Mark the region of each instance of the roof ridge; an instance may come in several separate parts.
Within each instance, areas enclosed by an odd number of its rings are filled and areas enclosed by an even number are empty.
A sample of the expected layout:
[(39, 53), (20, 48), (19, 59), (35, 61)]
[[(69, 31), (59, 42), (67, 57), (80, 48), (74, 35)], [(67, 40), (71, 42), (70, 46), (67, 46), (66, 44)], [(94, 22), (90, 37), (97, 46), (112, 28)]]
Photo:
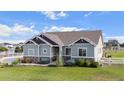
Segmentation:
[(74, 31), (60, 31), (48, 32), (44, 32), (48, 34), (51, 33), (62, 33), (66, 32), (64, 33), (69, 32), (102, 32), (102, 30), (98, 29), (100, 30), (86, 30)]

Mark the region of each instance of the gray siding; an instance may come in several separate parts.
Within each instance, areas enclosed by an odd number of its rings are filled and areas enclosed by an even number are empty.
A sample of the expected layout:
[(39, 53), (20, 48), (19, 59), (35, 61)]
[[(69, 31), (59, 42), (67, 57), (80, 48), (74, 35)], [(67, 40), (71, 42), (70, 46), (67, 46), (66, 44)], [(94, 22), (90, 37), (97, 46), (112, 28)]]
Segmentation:
[[(34, 56), (38, 56), (38, 53), (39, 53), (39, 56), (42, 57), (49, 57), (50, 55), (50, 48), (52, 48), (48, 45), (43, 44), (39, 46), (34, 44), (25, 44), (23, 47), (24, 53), (23, 51), (25, 57), (26, 56), (30, 56), (32, 54), (28, 54), (28, 49), (33, 49), (34, 51)], [(47, 53), (45, 54), (43, 53), (43, 49), (46, 49), (47, 51)], [(52, 53), (51, 54), (52, 56)], [(39, 52), (38, 52), (38, 51), (39, 51)]]
[[(46, 57), (50, 56), (50, 51), (51, 47), (48, 45), (40, 45), (39, 52), (39, 56), (42, 57)], [(43, 49), (46, 49), (47, 51), (47, 53), (45, 54), (43, 53)], [(52, 53), (51, 54), (52, 56)]]
[(90, 44), (86, 44), (85, 43), (81, 44), (73, 44), (71, 47), (71, 55), (74, 56), (78, 56), (78, 49), (80, 48), (84, 48), (82, 47), (87, 48), (87, 56), (85, 57), (94, 57), (94, 46)]
[[(39, 57), (48, 57), (53, 56), (53, 52), (54, 52), (52, 47), (51, 49), (51, 46), (44, 44), (43, 44), (38, 47), (37, 45), (33, 44), (26, 44), (23, 46), (24, 52), (23, 51), (25, 57), (26, 56), (30, 56), (28, 53), (28, 49), (33, 49), (34, 51), (34, 56), (38, 56), (38, 52), (39, 53)], [(94, 57), (94, 46), (90, 44), (87, 44), (83, 43), (81, 44), (73, 44), (71, 47), (71, 53), (72, 57), (78, 57), (78, 53), (79, 55), (78, 50), (80, 48), (84, 48), (82, 47), (87, 48), (87, 56), (85, 57)], [(63, 52), (62, 50), (63, 53), (61, 54), (65, 55), (65, 48), (67, 47), (63, 47)], [(43, 49), (46, 49), (47, 51), (47, 53), (45, 54), (43, 53)], [(50, 52), (51, 50), (51, 54)]]
[(28, 54), (28, 49), (33, 49), (34, 51), (34, 55), (37, 56), (38, 56), (38, 46), (34, 44), (25, 44), (23, 47), (23, 52), (24, 56), (27, 56), (32, 54)]

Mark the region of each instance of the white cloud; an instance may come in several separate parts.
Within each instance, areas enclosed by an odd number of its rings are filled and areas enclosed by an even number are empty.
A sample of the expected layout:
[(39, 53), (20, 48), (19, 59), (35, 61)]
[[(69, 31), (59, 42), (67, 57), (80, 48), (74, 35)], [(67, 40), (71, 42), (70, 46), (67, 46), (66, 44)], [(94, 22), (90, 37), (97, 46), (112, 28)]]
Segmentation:
[(0, 24), (0, 42), (17, 42), (17, 43), (28, 39), (32, 37), (34, 35), (35, 35), (39, 33), (39, 31), (35, 30), (35, 25), (25, 26), (26, 25), (17, 24), (12, 25), (14, 26), (3, 25), (5, 24)]
[(53, 26), (49, 27), (44, 27), (43, 32), (48, 32), (61, 31), (77, 31), (86, 30), (88, 28), (83, 28), (71, 27), (60, 27), (56, 26)]
[(61, 11), (62, 12), (58, 12), (46, 11), (42, 11), (44, 12), (40, 12), (45, 15), (50, 19), (52, 20), (56, 20), (62, 17), (65, 17), (67, 14), (66, 13)]
[(98, 12), (97, 14), (98, 16), (110, 13), (109, 11), (101, 11), (103, 12)]
[(124, 43), (124, 36), (108, 36), (110, 37), (106, 37), (104, 38), (108, 40), (111, 39), (115, 39), (119, 41), (120, 43)]
[(21, 35), (22, 34), (30, 33), (34, 31), (34, 29), (33, 31), (34, 25), (28, 26), (30, 27), (18, 24), (14, 24), (13, 26), (3, 25), (5, 24), (0, 24), (0, 36), (5, 37), (6, 37), (16, 34), (16, 35), (19, 34)]
[(84, 13), (84, 17), (87, 17), (93, 14), (93, 12), (89, 12), (85, 14)]
[(25, 40), (0, 40), (0, 43), (9, 43), (16, 44), (21, 42), (25, 42)]
[(98, 16), (110, 13), (109, 11), (102, 11), (98, 12), (89, 12), (84, 14), (84, 17), (88, 17), (94, 14), (94, 16)]

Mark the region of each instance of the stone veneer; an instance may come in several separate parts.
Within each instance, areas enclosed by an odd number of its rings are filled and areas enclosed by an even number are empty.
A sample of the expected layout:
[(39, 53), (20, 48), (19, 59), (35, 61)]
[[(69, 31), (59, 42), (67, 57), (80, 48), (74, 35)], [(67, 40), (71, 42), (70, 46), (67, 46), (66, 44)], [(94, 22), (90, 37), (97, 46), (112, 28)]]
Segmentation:
[(24, 57), (24, 60), (29, 59), (30, 59), (30, 62), (28, 63), (38, 63), (40, 61), (39, 57)]

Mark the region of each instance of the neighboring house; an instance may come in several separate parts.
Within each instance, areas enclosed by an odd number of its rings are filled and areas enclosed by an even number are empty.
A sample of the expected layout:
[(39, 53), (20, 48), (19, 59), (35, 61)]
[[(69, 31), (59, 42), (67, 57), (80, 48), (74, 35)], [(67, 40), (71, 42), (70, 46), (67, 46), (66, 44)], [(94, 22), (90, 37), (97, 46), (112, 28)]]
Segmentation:
[(7, 43), (0, 43), (0, 47), (4, 47), (8, 49), (8, 51), (0, 52), (0, 55), (8, 55), (16, 53), (14, 52), (15, 50), (15, 46), (13, 44)]
[(112, 51), (116, 51), (120, 49), (120, 45), (118, 41), (119, 40), (111, 39), (113, 40), (108, 40), (108, 42), (105, 42), (104, 45), (104, 49), (107, 50)]
[(118, 50), (123, 51), (124, 51), (124, 43), (123, 43), (121, 44), (120, 45), (120, 49)]
[(14, 44), (14, 47), (23, 47), (24, 43), (22, 42), (21, 42), (17, 44)]
[(9, 43), (0, 43), (0, 46), (3, 47), (10, 48), (14, 48), (14, 45)]
[(101, 57), (102, 59), (103, 51), (103, 41), (102, 32), (98, 30), (99, 31), (77, 31), (59, 32), (50, 32), (42, 33), (34, 37), (27, 41), (23, 47), (23, 53), (24, 58), (28, 58), (32, 59), (34, 63), (50, 63), (57, 60), (57, 57), (60, 60), (64, 59), (64, 61), (73, 60), (81, 58), (90, 59), (96, 61), (100, 61)]

